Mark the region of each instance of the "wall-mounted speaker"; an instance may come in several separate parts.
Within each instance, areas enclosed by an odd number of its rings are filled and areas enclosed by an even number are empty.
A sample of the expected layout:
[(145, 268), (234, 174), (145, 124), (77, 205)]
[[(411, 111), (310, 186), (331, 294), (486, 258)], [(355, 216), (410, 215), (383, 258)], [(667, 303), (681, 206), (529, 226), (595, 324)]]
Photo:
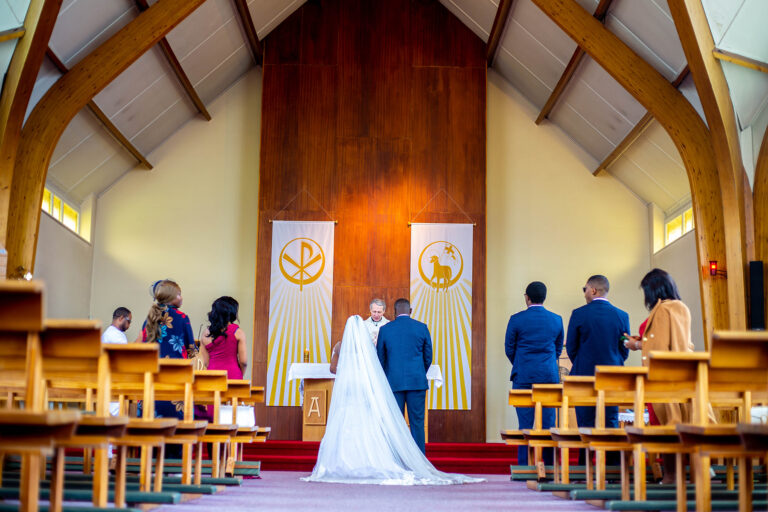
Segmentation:
[(764, 263), (761, 261), (750, 261), (749, 264), (749, 325), (752, 330), (765, 330), (765, 305), (764, 282)]

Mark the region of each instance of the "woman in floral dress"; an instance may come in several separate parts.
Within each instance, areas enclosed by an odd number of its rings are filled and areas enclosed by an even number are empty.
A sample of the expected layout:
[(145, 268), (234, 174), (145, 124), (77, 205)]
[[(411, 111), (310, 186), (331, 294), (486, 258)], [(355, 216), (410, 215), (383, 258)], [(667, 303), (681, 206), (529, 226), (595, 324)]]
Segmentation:
[[(187, 358), (195, 353), (195, 346), (194, 337), (189, 318), (179, 308), (183, 302), (180, 286), (175, 282), (167, 279), (155, 282), (150, 291), (154, 300), (142, 328), (141, 338), (143, 342), (159, 343), (159, 358)], [(183, 401), (155, 401), (155, 416), (183, 419)], [(181, 458), (181, 445), (168, 445), (166, 449), (166, 457), (171, 458)]]

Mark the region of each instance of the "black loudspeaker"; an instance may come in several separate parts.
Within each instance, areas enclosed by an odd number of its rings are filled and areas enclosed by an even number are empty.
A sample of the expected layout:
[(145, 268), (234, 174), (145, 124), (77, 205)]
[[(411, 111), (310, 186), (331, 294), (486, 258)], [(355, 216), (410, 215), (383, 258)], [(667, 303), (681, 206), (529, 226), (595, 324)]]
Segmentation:
[(764, 265), (762, 261), (749, 261), (749, 295), (750, 317), (750, 328), (754, 330), (765, 330), (765, 308), (764, 285)]

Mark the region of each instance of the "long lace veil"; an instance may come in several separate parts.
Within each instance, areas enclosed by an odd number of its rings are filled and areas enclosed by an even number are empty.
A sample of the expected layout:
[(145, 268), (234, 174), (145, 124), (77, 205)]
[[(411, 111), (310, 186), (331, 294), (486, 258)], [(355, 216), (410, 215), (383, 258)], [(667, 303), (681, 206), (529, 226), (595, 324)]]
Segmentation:
[(311, 476), (305, 480), (348, 483), (411, 484), (446, 484), (479, 481), (465, 476), (443, 473), (436, 470), (415, 444), (397, 404), (362, 319), (358, 316), (352, 316), (347, 321), (343, 336), (325, 435), (321, 443), (317, 463)]

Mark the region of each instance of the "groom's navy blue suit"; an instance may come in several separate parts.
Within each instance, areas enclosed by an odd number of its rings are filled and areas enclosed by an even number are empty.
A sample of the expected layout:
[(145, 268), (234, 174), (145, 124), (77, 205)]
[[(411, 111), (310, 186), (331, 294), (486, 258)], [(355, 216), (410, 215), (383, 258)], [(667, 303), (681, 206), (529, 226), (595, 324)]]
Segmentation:
[(424, 421), (425, 401), (425, 392), (428, 388), (426, 373), (432, 363), (432, 349), (431, 336), (426, 325), (405, 315), (401, 315), (380, 328), (377, 343), (377, 354), (399, 407), (403, 413), (407, 404), (411, 434), (420, 450), (425, 453)]

